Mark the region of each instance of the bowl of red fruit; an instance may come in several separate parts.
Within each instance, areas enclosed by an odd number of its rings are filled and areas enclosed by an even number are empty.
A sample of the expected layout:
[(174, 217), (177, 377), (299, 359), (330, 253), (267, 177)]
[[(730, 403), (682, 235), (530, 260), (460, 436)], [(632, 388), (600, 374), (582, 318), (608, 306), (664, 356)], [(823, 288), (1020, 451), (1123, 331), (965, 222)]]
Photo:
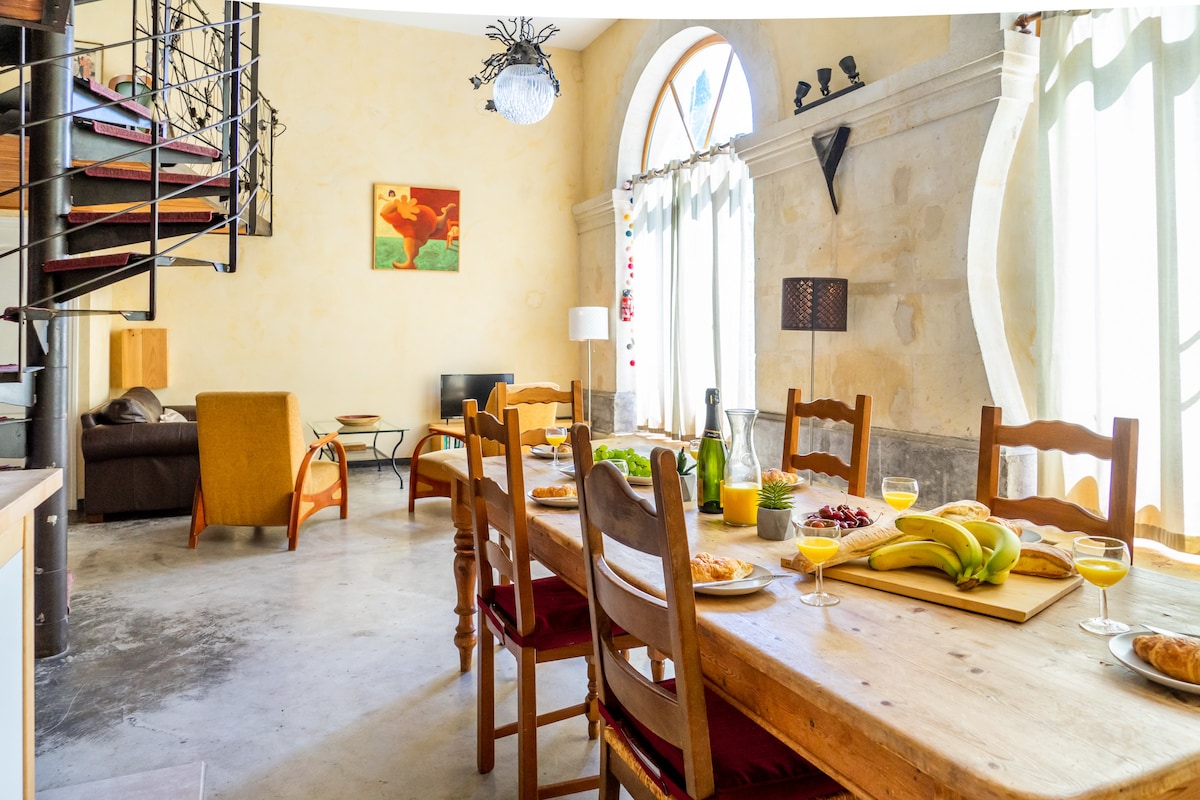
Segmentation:
[(807, 527), (814, 528), (833, 528), (850, 529), (867, 527), (875, 523), (868, 513), (864, 508), (853, 508), (846, 504), (826, 505), (816, 512), (810, 513), (806, 516), (802, 524)]

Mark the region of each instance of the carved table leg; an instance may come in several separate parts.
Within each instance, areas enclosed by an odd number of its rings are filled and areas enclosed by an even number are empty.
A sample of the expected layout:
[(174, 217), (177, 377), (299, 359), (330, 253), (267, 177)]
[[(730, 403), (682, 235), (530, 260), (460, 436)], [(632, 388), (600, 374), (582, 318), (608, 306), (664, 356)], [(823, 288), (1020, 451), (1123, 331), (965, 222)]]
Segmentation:
[(455, 529), (454, 540), (454, 568), (457, 598), (455, 613), (460, 616), (453, 641), (460, 651), (460, 672), (471, 671), (473, 650), (477, 640), (475, 629), (475, 596), (476, 566), (471, 514), (466, 496), (466, 487), (460, 480), (454, 480), (451, 487), (451, 513)]

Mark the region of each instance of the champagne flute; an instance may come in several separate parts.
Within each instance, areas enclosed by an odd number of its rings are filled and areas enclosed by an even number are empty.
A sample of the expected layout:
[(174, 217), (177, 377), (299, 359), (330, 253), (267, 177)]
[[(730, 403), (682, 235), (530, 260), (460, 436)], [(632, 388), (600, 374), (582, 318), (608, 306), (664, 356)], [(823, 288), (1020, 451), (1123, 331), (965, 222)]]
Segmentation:
[(1127, 624), (1108, 618), (1106, 589), (1125, 578), (1130, 566), (1130, 555), (1126, 544), (1119, 539), (1107, 537), (1080, 536), (1073, 541), (1074, 567), (1085, 580), (1100, 588), (1100, 613), (1098, 617), (1082, 620), (1078, 623), (1083, 629), (1096, 634), (1107, 636), (1128, 632), (1131, 628)]
[(557, 469), (559, 465), (559, 448), (565, 441), (567, 437), (567, 432), (566, 428), (558, 426), (554, 426), (545, 428), (544, 435), (547, 443), (551, 446), (553, 457), (552, 466)]
[(917, 501), (919, 490), (918, 483), (915, 479), (903, 477), (885, 477), (882, 482), (882, 496), (886, 503), (897, 511), (903, 511), (913, 505)]
[(840, 602), (840, 598), (824, 592), (822, 565), (838, 552), (842, 529), (833, 524), (829, 527), (814, 527), (794, 521), (798, 531), (796, 543), (798, 551), (816, 565), (816, 583), (815, 590), (800, 597), (801, 602), (811, 606), (831, 606)]

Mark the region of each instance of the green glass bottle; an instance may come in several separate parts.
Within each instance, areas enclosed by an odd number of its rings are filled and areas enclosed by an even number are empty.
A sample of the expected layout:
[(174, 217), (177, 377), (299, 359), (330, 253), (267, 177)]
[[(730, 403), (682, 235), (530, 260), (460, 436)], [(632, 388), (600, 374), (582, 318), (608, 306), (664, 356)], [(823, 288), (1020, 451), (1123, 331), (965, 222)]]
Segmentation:
[(706, 391), (706, 421), (697, 458), (697, 494), (698, 510), (703, 513), (722, 513), (721, 483), (724, 477), (726, 456), (725, 447), (720, 425), (718, 388), (711, 388)]

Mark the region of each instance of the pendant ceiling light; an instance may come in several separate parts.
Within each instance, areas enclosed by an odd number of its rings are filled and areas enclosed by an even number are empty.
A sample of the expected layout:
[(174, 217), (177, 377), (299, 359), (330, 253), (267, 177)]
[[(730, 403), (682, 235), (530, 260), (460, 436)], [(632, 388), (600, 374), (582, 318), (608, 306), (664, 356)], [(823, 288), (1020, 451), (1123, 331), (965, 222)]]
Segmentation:
[(531, 18), (519, 17), (487, 26), (487, 37), (498, 41), (506, 47), (504, 52), (494, 54), (483, 61), (484, 69), (470, 80), (476, 90), (486, 83), (493, 83), (493, 98), (487, 102), (486, 108), (491, 111), (497, 111), (505, 118), (517, 124), (534, 124), (547, 116), (559, 91), (559, 83), (548, 61), (549, 57), (540, 46), (560, 30), (555, 25), (547, 25), (534, 35)]

